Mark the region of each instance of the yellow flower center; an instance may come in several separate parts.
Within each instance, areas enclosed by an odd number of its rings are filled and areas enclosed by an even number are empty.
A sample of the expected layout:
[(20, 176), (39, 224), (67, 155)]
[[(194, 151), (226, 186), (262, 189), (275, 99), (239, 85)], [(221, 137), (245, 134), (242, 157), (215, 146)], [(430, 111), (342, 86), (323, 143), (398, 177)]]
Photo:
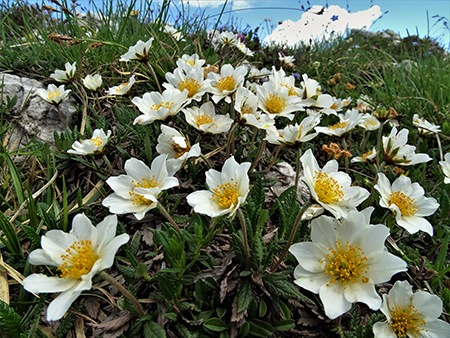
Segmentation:
[(253, 114), (253, 109), (247, 105), (244, 105), (241, 109), (241, 113), (242, 115), (245, 114)]
[(269, 96), (266, 101), (265, 106), (266, 106), (266, 110), (271, 114), (278, 114), (282, 113), (285, 108), (286, 110), (286, 106), (285, 99), (286, 98), (280, 97), (276, 94), (269, 94)]
[(183, 92), (186, 88), (188, 91), (188, 98), (191, 98), (196, 95), (201, 87), (201, 86), (195, 79), (187, 78), (184, 80), (180, 81), (180, 83), (178, 83), (178, 87), (181, 92)]
[(391, 192), (390, 197), (390, 205), (395, 204), (400, 210), (402, 216), (413, 216), (421, 209), (416, 206), (416, 201), (403, 193), (399, 191), (395, 192)]
[(213, 123), (213, 119), (208, 115), (207, 115), (201, 114), (203, 115), (197, 115), (196, 118), (196, 123), (198, 127), (199, 127), (204, 124), (206, 124)]
[(335, 102), (330, 106), (330, 109), (337, 109), (338, 108)]
[(190, 151), (191, 149), (190, 145), (186, 143), (187, 146), (184, 148), (180, 145), (177, 143), (173, 142), (172, 145), (172, 149), (176, 152), (175, 159), (177, 159), (180, 157), (184, 154)]
[(215, 87), (221, 91), (233, 91), (235, 88), (235, 81), (232, 75), (228, 75), (230, 76), (223, 77), (220, 79), (216, 81), (216, 83)]
[(288, 90), (288, 96), (299, 96), (299, 95), (293, 86), (289, 86), (286, 84), (281, 84), (281, 86), (288, 88), (289, 92)]
[(339, 241), (336, 241), (337, 248), (336, 250), (329, 248), (330, 253), (326, 256), (325, 274), (329, 274), (333, 278), (328, 282), (333, 284), (336, 280), (340, 284), (346, 285), (349, 284), (353, 284), (361, 278), (363, 283), (366, 283), (370, 280), (362, 275), (367, 273), (369, 268), (365, 262), (367, 259), (364, 255), (364, 253), (361, 248), (352, 245), (346, 244), (344, 248)]
[(174, 104), (174, 102), (162, 102), (162, 101), (158, 104), (153, 104), (150, 108), (155, 111), (157, 111), (162, 107), (164, 107), (170, 110)]
[(299, 131), (297, 138), (298, 140), (301, 139), (302, 136), (302, 132), (303, 126), (300, 126)]
[(235, 182), (231, 179), (232, 182), (219, 185), (214, 189), (212, 189), (214, 193), (212, 196), (213, 201), (219, 204), (222, 208), (227, 209), (233, 205), (233, 209), (237, 207), (239, 194), (237, 188), (237, 182)]
[(349, 122), (345, 121), (344, 122), (340, 122), (333, 125), (329, 127), (329, 129), (334, 130), (339, 129), (343, 129), (349, 125)]
[(374, 127), (378, 125), (378, 124), (377, 122), (373, 120), (368, 120), (370, 121), (368, 121), (363, 125), (367, 128), (369, 125), (375, 126)]
[(48, 94), (49, 99), (52, 99), (56, 96), (60, 96), (60, 91), (58, 90), (54, 90), (56, 91), (50, 92)]
[(98, 254), (93, 252), (92, 246), (92, 242), (89, 240), (83, 240), (74, 243), (65, 251), (67, 254), (60, 255), (64, 263), (57, 268), (61, 273), (61, 278), (80, 279), (84, 275), (88, 274), (91, 270), (98, 258)]
[(91, 140), (95, 146), (99, 147), (102, 143), (103, 139), (101, 137), (97, 136), (98, 137), (93, 138), (95, 137), (91, 138)]
[(372, 150), (368, 152), (367, 152), (362, 155), (362, 159), (365, 161), (368, 161), (367, 158), (368, 157), (372, 155), (373, 154), (373, 150)]
[(190, 59), (191, 60), (186, 60), (185, 63), (191, 65), (189, 66), (194, 66), (194, 60)]
[(404, 307), (396, 305), (391, 313), (391, 319), (389, 322), (389, 324), (392, 328), (398, 337), (405, 337), (413, 335), (416, 337), (420, 335), (420, 330), (425, 330), (421, 327), (426, 326), (426, 323), (424, 319), (420, 318), (418, 312), (412, 304), (407, 307)]
[(128, 85), (128, 83), (124, 83), (120, 85), (119, 85), (116, 90), (117, 93), (120, 93), (123, 88)]
[(317, 194), (319, 202), (326, 203), (338, 202), (344, 199), (344, 194), (341, 189), (344, 188), (333, 178), (328, 176), (327, 173), (316, 173), (314, 189)]
[(155, 180), (154, 174), (151, 180), (144, 177), (142, 178), (142, 182), (135, 182), (133, 179), (132, 181), (134, 185), (132, 189), (129, 193), (129, 194), (134, 205), (137, 204), (144, 204), (149, 205), (155, 202), (145, 198), (141, 195), (133, 193), (136, 187), (141, 188), (154, 188), (158, 186), (157, 182)]

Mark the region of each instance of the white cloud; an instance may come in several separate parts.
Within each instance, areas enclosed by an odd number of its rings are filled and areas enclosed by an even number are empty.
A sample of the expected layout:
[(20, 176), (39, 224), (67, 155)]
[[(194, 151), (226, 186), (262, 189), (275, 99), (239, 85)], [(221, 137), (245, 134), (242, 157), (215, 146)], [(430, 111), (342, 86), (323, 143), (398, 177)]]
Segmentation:
[[(226, 0), (183, 0), (183, 4), (198, 7), (204, 9), (208, 8), (212, 9), (221, 7), (225, 4)], [(255, 7), (251, 5), (251, 0), (229, 0), (227, 6), (229, 10), (231, 5), (233, 10), (234, 9), (240, 9), (253, 7)], [(180, 6), (181, 2), (179, 2)]]
[(292, 47), (298, 44), (302, 41), (307, 43), (311, 40), (314, 42), (329, 38), (334, 34), (343, 34), (347, 28), (352, 29), (368, 29), (374, 20), (378, 18), (381, 14), (379, 6), (374, 6), (367, 10), (353, 13), (349, 13), (344, 9), (337, 6), (330, 6), (327, 8), (320, 6), (313, 6), (310, 10), (304, 13), (299, 21), (293, 22), (290, 20), (286, 20), (275, 29), (274, 32), (265, 38), (264, 42), (268, 44), (284, 44)]

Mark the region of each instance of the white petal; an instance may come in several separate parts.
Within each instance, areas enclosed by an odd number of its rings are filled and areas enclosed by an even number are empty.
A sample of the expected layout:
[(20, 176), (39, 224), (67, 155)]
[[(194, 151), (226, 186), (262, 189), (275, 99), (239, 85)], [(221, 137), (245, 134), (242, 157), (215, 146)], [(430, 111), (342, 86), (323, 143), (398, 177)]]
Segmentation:
[(98, 233), (98, 240), (96, 246), (98, 252), (101, 252), (105, 246), (106, 247), (110, 241), (112, 241), (115, 236), (116, 232), (117, 220), (117, 215), (109, 215), (104, 218), (104, 220), (97, 224), (96, 228)]
[(398, 257), (392, 254), (385, 250), (379, 260), (370, 264), (368, 271), (365, 275), (368, 278), (372, 280), (374, 284), (383, 283), (389, 281), (394, 274), (407, 270), (407, 265), (405, 261)]
[(327, 249), (332, 248), (336, 248), (336, 229), (338, 226), (337, 219), (327, 216), (321, 216), (318, 218), (313, 220), (311, 224), (311, 238), (314, 243), (323, 245)]
[(450, 324), (441, 320), (434, 320), (436, 321), (427, 322), (427, 324), (425, 328), (425, 331), (420, 331), (420, 334), (421, 332), (423, 338), (438, 338), (449, 337), (450, 335)]
[(370, 279), (367, 283), (359, 282), (359, 281), (352, 284), (347, 285), (344, 293), (346, 300), (352, 303), (357, 302), (362, 302), (366, 304), (373, 310), (378, 310), (382, 303), (381, 298), (377, 293), (375, 289), (374, 284)]
[(344, 296), (343, 288), (340, 284), (335, 282), (320, 286), (319, 296), (324, 306), (326, 315), (331, 319), (334, 319), (345, 313), (351, 309), (352, 303), (347, 301)]
[(70, 291), (70, 290), (62, 293), (51, 302), (47, 310), (47, 320), (51, 320), (53, 321), (61, 319), (75, 300), (80, 295), (81, 291), (76, 292)]
[(73, 218), (72, 225), (72, 229), (70, 233), (76, 236), (80, 240), (90, 240), (92, 243), (92, 247), (95, 247), (97, 243), (97, 229), (93, 226), (91, 222), (84, 214), (78, 214)]
[(324, 273), (324, 261), (326, 257), (327, 252), (324, 251), (321, 245), (320, 248), (316, 243), (308, 242), (303, 242), (294, 244), (289, 248), (289, 252), (294, 255), (301, 266), (308, 271), (312, 273), (316, 273), (320, 272)]
[(425, 321), (428, 322), (428, 320), (435, 320), (441, 315), (442, 311), (442, 306), (443, 304), (441, 299), (437, 296), (424, 291), (419, 290), (413, 295), (412, 303), (415, 307), (418, 312), (423, 316)]
[(299, 265), (294, 269), (294, 279), (295, 277), (294, 283), (314, 293), (319, 293), (321, 286), (326, 284), (330, 281), (330, 277), (324, 274), (324, 272), (320, 273), (312, 273), (304, 269)]
[(101, 254), (101, 260), (100, 264), (98, 268), (98, 271), (100, 271), (111, 267), (113, 263), (115, 255), (120, 246), (121, 246), (129, 241), (129, 235), (127, 234), (121, 234), (110, 241), (105, 248), (101, 251), (100, 256)]
[(35, 293), (47, 293), (62, 292), (70, 289), (74, 287), (80, 281), (76, 279), (66, 279), (54, 276), (53, 277), (49, 277), (42, 274), (31, 274), (23, 280), (24, 287), (27, 291)]
[(209, 191), (203, 190), (201, 191), (196, 191), (192, 193), (187, 196), (187, 201), (190, 206), (194, 207), (194, 211), (198, 213), (205, 214), (211, 217), (216, 217), (231, 211), (232, 210), (222, 208), (219, 204), (212, 200), (213, 194)]
[(135, 158), (131, 158), (125, 162), (125, 170), (127, 174), (136, 180), (141, 181), (143, 177), (147, 178), (151, 178), (151, 174), (150, 169), (144, 162)]
[(373, 330), (375, 337), (376, 338), (397, 338), (396, 334), (390, 325), (386, 322), (378, 322), (373, 325)]
[(42, 249), (38, 249), (34, 250), (29, 254), (28, 259), (29, 263), (33, 265), (42, 265), (59, 266), (60, 264), (53, 261), (53, 259)]

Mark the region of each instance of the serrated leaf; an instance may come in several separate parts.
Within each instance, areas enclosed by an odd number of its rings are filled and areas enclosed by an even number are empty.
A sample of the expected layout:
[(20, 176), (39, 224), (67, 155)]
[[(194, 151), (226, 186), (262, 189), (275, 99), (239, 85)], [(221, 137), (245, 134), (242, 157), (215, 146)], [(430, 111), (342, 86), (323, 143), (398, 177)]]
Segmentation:
[(2, 300), (0, 300), (0, 326), (8, 336), (12, 337), (16, 337), (25, 332), (20, 322), (22, 318), (14, 311), (15, 310)]
[(249, 280), (244, 280), (237, 295), (237, 311), (238, 313), (244, 311), (249, 305), (253, 295), (252, 296), (252, 291), (251, 284), (247, 281)]
[(280, 297), (286, 299), (290, 299), (298, 297), (300, 293), (296, 287), (292, 282), (286, 280), (286, 276), (281, 274), (267, 274), (262, 277), (265, 286), (269, 292), (275, 296)]
[(212, 331), (216, 332), (220, 332), (228, 329), (228, 325), (222, 320), (218, 318), (212, 318), (207, 320), (203, 323), (203, 325), (204, 327)]
[(253, 262), (253, 266), (257, 269), (261, 266), (264, 256), (265, 258), (266, 251), (266, 247), (262, 238), (259, 233), (256, 233), (254, 237), (253, 238), (251, 258)]
[(176, 325), (176, 329), (178, 334), (180, 338), (190, 338), (194, 337), (192, 335), (186, 327), (180, 325)]
[(164, 338), (166, 337), (166, 333), (163, 327), (162, 327), (157, 323), (153, 321), (152, 321), (145, 323), (143, 332), (145, 338)]

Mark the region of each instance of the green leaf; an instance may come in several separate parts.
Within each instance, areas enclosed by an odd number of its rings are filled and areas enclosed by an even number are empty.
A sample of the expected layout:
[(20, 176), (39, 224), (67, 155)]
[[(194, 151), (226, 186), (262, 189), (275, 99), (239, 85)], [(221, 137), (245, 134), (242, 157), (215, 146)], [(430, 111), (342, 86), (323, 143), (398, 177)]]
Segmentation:
[(260, 300), (259, 309), (259, 317), (261, 317), (265, 316), (265, 315), (267, 311), (267, 306), (264, 300), (262, 299)]
[(203, 323), (203, 325), (204, 327), (212, 331), (216, 332), (220, 332), (228, 329), (228, 325), (222, 320), (218, 318), (212, 318), (207, 320)]
[(260, 234), (256, 233), (253, 238), (252, 248), (251, 253), (251, 258), (253, 266), (257, 269), (261, 266), (263, 260), (267, 253), (266, 250), (266, 246)]
[(245, 322), (241, 327), (239, 331), (239, 338), (244, 338), (248, 335), (250, 328), (250, 324), (249, 322)]
[(447, 252), (448, 254), (449, 238), (449, 234), (447, 231), (442, 241), (442, 243), (437, 257), (435, 263), (435, 270), (439, 273), (444, 266), (446, 258)]
[(286, 319), (288, 320), (282, 320), (277, 322), (273, 324), (275, 330), (280, 331), (287, 331), (295, 327), (295, 321), (291, 319)]
[(25, 332), (20, 322), (21, 318), (14, 310), (14, 309), (4, 302), (5, 301), (0, 300), (0, 326), (8, 336), (12, 337), (16, 337)]
[(265, 338), (268, 337), (273, 334), (274, 330), (273, 326), (268, 323), (264, 321), (255, 319), (251, 319), (250, 321), (249, 319), (250, 327), (249, 334), (255, 337)]
[(443, 218), (450, 214), (450, 199), (446, 190), (445, 191), (443, 188), (442, 193), (439, 203), (440, 201), (440, 205), (439, 209), (441, 218)]
[(282, 301), (278, 299), (277, 298), (277, 302), (280, 309), (280, 311), (284, 319), (290, 319), (291, 317), (291, 315), (289, 307)]
[(157, 323), (152, 321), (145, 323), (143, 332), (145, 338), (164, 338), (166, 337), (166, 333), (163, 327), (162, 327)]
[(244, 311), (248, 307), (253, 296), (252, 291), (251, 284), (247, 281), (249, 280), (244, 280), (237, 295), (237, 309), (238, 313)]
[(278, 274), (272, 273), (274, 274), (269, 274), (263, 275), (263, 281), (265, 286), (269, 292), (275, 296), (280, 297), (287, 299), (291, 299), (300, 296), (300, 293), (295, 285), (291, 282), (286, 280), (286, 276), (282, 274)]
[(40, 246), (40, 242), (41, 238), (36, 232), (37, 231), (30, 226), (25, 224), (20, 224), (20, 226), (24, 232), (28, 240), (29, 239), (32, 243), (32, 244), (38, 247)]
[(186, 327), (180, 325), (176, 325), (176, 329), (179, 337), (182, 338), (190, 338), (194, 337), (192, 335)]
[(0, 228), (2, 231), (4, 236), (0, 236), (0, 240), (5, 246), (11, 254), (16, 255), (23, 257), (23, 255), (19, 239), (16, 232), (15, 228), (7, 217), (0, 211)]

